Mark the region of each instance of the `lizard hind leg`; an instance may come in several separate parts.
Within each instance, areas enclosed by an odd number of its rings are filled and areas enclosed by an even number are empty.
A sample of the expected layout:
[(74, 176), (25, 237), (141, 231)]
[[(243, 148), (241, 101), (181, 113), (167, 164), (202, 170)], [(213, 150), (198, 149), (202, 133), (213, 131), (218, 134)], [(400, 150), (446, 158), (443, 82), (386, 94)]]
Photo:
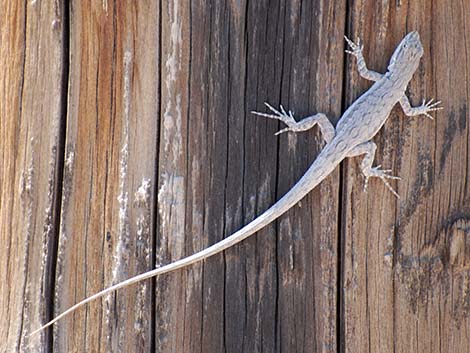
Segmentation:
[(353, 157), (361, 155), (365, 155), (361, 163), (361, 170), (365, 177), (364, 189), (366, 192), (368, 184), (369, 177), (377, 177), (381, 179), (389, 190), (398, 198), (400, 198), (397, 192), (392, 188), (387, 179), (391, 179), (400, 180), (401, 178), (388, 174), (392, 171), (389, 169), (380, 169), (381, 166), (371, 167), (375, 156), (375, 152), (377, 147), (375, 143), (371, 141), (369, 141), (359, 145), (355, 147), (348, 153), (347, 157)]
[(279, 131), (274, 135), (278, 135), (285, 132), (299, 132), (306, 131), (318, 124), (325, 142), (328, 143), (332, 140), (335, 135), (335, 129), (325, 114), (321, 113), (306, 117), (297, 122), (294, 118), (293, 112), (291, 111), (286, 112), (282, 104), (280, 107), (280, 111), (276, 109), (267, 103), (264, 104), (275, 114), (262, 113), (254, 111), (251, 113), (261, 116), (282, 121), (287, 127)]

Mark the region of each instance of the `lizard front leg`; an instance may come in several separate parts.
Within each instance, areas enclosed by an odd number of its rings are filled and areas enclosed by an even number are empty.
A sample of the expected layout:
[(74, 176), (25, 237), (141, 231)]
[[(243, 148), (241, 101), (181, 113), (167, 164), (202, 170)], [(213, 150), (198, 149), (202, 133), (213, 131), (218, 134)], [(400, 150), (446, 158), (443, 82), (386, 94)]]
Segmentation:
[(267, 103), (264, 104), (275, 114), (270, 114), (253, 111), (251, 112), (254, 114), (265, 117), (279, 120), (286, 124), (287, 128), (282, 129), (274, 134), (277, 135), (288, 131), (295, 132), (299, 132), (308, 130), (318, 124), (324, 139), (328, 144), (332, 140), (335, 135), (335, 129), (325, 114), (320, 113), (304, 118), (297, 122), (294, 118), (292, 111), (286, 112), (282, 105), (280, 107), (280, 111), (279, 111)]
[(427, 118), (434, 119), (428, 112), (436, 111), (444, 108), (437, 106), (442, 102), (438, 101), (433, 103), (433, 98), (427, 102), (423, 99), (422, 105), (417, 107), (412, 107), (407, 96), (403, 95), (400, 99), (400, 104), (404, 112), (408, 116), (414, 116), (424, 114)]
[(357, 40), (357, 44), (356, 44), (345, 36), (344, 37), (351, 49), (352, 50), (346, 50), (345, 52), (352, 55), (356, 57), (357, 61), (358, 71), (361, 77), (368, 80), (373, 81), (377, 81), (381, 79), (383, 75), (377, 72), (368, 69), (364, 58), (362, 53), (363, 47), (360, 42), (359, 37)]
[(380, 169), (380, 165), (372, 168), (372, 164), (375, 156), (375, 152), (377, 147), (375, 143), (371, 141), (369, 141), (358, 145), (351, 150), (347, 155), (347, 157), (353, 157), (365, 154), (361, 164), (361, 170), (365, 177), (364, 190), (367, 190), (368, 183), (369, 177), (379, 177), (384, 183), (391, 192), (398, 198), (400, 198), (398, 194), (390, 185), (386, 179), (395, 179), (399, 180), (401, 178), (388, 174), (392, 171), (390, 169), (386, 170)]

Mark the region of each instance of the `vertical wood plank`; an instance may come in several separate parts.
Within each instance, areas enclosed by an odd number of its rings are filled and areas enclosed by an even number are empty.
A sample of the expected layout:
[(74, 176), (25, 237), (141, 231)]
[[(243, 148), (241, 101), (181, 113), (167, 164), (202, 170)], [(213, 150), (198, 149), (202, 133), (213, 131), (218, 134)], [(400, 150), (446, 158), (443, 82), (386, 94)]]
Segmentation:
[[(337, 350), (336, 304), (339, 188), (339, 175), (335, 172), (279, 221), (277, 248), (279, 290), (278, 299), (278, 318), (279, 352), (301, 352), (306, 351), (333, 352)], [(286, 2), (281, 15), (284, 21), (283, 68), (279, 94), (282, 104), (295, 111), (297, 119), (319, 112), (325, 113), (334, 124), (341, 115), (343, 39), (345, 4), (341, 2), (314, 2), (292, 1)], [(324, 145), (321, 134), (317, 128), (304, 134), (286, 134), (280, 137), (278, 187), (280, 194), (287, 192), (309, 166)]]
[[(115, 283), (152, 268), (155, 178), (159, 104), (159, 56), (159, 19), (158, 4), (152, 1), (72, 2), (70, 9), (70, 69), (63, 194), (57, 270), (55, 309), (57, 315), (79, 300)], [(128, 352), (149, 349), (152, 341), (151, 282), (143, 282), (138, 285), (108, 296), (75, 313), (55, 326), (54, 351), (99, 351)]]
[(44, 320), (50, 317), (49, 307), (50, 301), (56, 230), (58, 222), (57, 217), (62, 147), (61, 126), (63, 119), (64, 32), (64, 21), (63, 4), (55, 1), (43, 2), (30, 1), (20, 2), (6, 2), (0, 4), (2, 19), (0, 23), (0, 219), (0, 313), (2, 320), (0, 327), (0, 352), (16, 352), (30, 350), (41, 352), (47, 350), (49, 341), (46, 335), (29, 338), (28, 334)]
[[(423, 117), (407, 118), (397, 106), (383, 129), (374, 140), (378, 146), (375, 163), (391, 169), (404, 179), (394, 184), (401, 196), (397, 201), (378, 180), (370, 182), (368, 194), (363, 193), (358, 160), (347, 162), (344, 189), (344, 234), (342, 286), (342, 333), (345, 352), (467, 352), (470, 345), (468, 306), (469, 252), (468, 220), (470, 216), (469, 201), (469, 171), (468, 62), (469, 54), (468, 22), (470, 7), (463, 1), (404, 1), (380, 2), (361, 0), (352, 2), (348, 30), (353, 38), (360, 36), (365, 44), (365, 55), (369, 68), (384, 72), (394, 48), (404, 35), (411, 30), (419, 30), (425, 51), (420, 66), (410, 85), (408, 95), (414, 105), (419, 105), (424, 97), (441, 99), (445, 110), (435, 114), (435, 120), (431, 121)], [(347, 101), (351, 101), (371, 85), (358, 77), (354, 60), (349, 60), (347, 79)]]
[[(342, 59), (345, 4), (320, 1), (316, 3), (275, 1), (163, 1), (162, 5), (161, 108), (162, 126), (159, 143), (157, 238), (157, 264), (165, 264), (203, 249), (229, 235), (264, 211), (293, 185), (315, 157), (323, 143), (317, 129), (298, 136), (273, 136), (280, 127), (277, 123), (253, 116), (250, 110), (265, 110), (264, 100), (276, 105), (281, 103), (296, 109), (298, 118), (319, 111), (327, 113), (334, 121), (340, 116), (342, 88)], [(339, 178), (337, 172), (281, 221), (279, 227), (274, 223), (251, 238), (220, 255), (182, 271), (159, 277), (156, 282), (156, 350), (162, 352), (223, 352), (294, 351), (315, 350), (327, 352), (336, 351), (336, 305)]]
[[(188, 101), (189, 89), (188, 85), (190, 60), (189, 53), (190, 44), (188, 31), (190, 23), (189, 19), (190, 3), (186, 1), (161, 1), (161, 59), (159, 69), (161, 73), (161, 126), (158, 159), (157, 229), (156, 266), (160, 266), (183, 257), (185, 253), (185, 237), (186, 211), (185, 202), (188, 189), (188, 138), (189, 130)], [(157, 352), (182, 351), (182, 342), (178, 340), (184, 332), (185, 322), (180, 319), (184, 313), (184, 288), (181, 284), (184, 280), (181, 271), (170, 275), (157, 277), (155, 296), (156, 302), (156, 318), (155, 347)]]

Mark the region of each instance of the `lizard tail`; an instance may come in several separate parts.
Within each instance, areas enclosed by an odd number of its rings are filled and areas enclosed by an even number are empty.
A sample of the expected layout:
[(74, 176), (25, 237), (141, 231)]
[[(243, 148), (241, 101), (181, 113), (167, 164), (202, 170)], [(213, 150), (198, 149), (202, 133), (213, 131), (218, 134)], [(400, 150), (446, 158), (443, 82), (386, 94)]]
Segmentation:
[(278, 201), (262, 214), (252, 221), (228, 237), (207, 248), (187, 257), (181, 259), (174, 262), (130, 278), (107, 288), (79, 302), (68, 309), (30, 334), (33, 335), (52, 325), (61, 319), (84, 305), (119, 289), (152, 277), (182, 268), (203, 260), (216, 254), (240, 242), (261, 229), (279, 217), (292, 207), (298, 202), (309, 192), (315, 187), (336, 167), (337, 163), (325, 163), (321, 154), (314, 162), (300, 180)]

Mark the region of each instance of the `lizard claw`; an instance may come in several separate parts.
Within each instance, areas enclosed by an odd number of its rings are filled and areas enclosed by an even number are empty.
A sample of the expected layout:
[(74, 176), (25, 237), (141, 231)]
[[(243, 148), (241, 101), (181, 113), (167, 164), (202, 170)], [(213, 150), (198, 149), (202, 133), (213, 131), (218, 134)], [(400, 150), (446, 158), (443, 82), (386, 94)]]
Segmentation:
[(289, 127), (282, 129), (276, 132), (274, 135), (277, 136), (285, 132), (291, 131), (291, 128)]
[(366, 175), (365, 173), (365, 178), (364, 191), (367, 191), (368, 181), (370, 177), (378, 177), (383, 181), (386, 186), (392, 193), (392, 194), (398, 198), (400, 198), (399, 194), (394, 190), (387, 180), (387, 179), (400, 180), (402, 178), (388, 174), (393, 170), (389, 169), (385, 169), (385, 170), (380, 169), (380, 165), (370, 169), (369, 170)]
[(438, 106), (441, 104), (441, 101), (434, 102), (433, 103), (434, 99), (430, 99), (427, 103), (425, 99), (423, 99), (422, 105), (418, 107), (419, 113), (424, 115), (432, 120), (433, 120), (433, 117), (428, 113), (434, 111), (442, 110), (443, 108), (442, 106)]
[(267, 117), (267, 118), (279, 120), (286, 124), (288, 127), (279, 131), (274, 135), (278, 135), (283, 132), (290, 131), (293, 126), (297, 123), (294, 117), (294, 113), (290, 110), (287, 112), (281, 104), (279, 108), (280, 111), (273, 107), (269, 103), (265, 102), (266, 107), (274, 114), (263, 113), (261, 112), (252, 111), (253, 114), (260, 116)]
[(360, 55), (362, 55), (363, 46), (359, 38), (357, 40), (357, 44), (345, 36), (344, 37), (349, 46), (352, 50), (345, 50), (346, 53), (353, 55), (357, 57)]

